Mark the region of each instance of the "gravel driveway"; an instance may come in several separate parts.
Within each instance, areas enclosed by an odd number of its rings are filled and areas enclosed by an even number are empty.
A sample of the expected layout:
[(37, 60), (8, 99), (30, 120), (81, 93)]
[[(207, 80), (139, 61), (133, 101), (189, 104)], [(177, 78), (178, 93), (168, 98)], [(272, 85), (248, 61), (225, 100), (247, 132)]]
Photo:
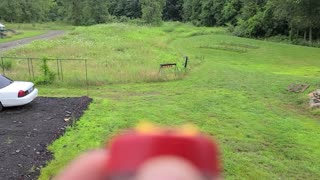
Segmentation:
[(47, 146), (64, 133), (66, 127), (82, 116), (84, 110), (86, 110), (91, 99), (87, 97), (73, 98), (52, 98), (38, 97), (31, 103), (25, 106), (12, 108), (5, 108), (0, 114), (0, 180), (30, 180), (37, 179), (40, 173), (40, 169), (46, 165), (46, 163), (52, 159), (52, 154), (47, 150)]
[(47, 39), (51, 39), (61, 35), (65, 34), (65, 31), (61, 30), (52, 30), (54, 31), (49, 31), (48, 33), (41, 35), (33, 37), (23, 39), (9, 42), (4, 43), (0, 43), (0, 53), (17, 47), (30, 43), (33, 41), (38, 40)]

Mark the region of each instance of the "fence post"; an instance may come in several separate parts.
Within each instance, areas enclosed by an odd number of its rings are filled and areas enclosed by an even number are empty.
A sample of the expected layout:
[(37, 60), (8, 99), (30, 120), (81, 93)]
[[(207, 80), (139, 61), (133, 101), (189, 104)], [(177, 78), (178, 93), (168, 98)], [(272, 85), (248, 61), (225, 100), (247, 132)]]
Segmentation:
[(60, 80), (61, 80), (60, 75), (59, 60), (60, 59), (56, 59), (57, 68), (58, 78)]
[(85, 66), (86, 80), (87, 94), (88, 97), (89, 93), (88, 92), (89, 89), (88, 85), (89, 87), (88, 81), (88, 77), (87, 64), (87, 59), (85, 59)]
[(63, 82), (64, 76), (63, 78), (63, 73), (62, 62), (63, 61), (59, 60), (60, 64), (60, 69), (61, 79)]
[(27, 58), (28, 67), (29, 77), (31, 80), (32, 78), (31, 71), (30, 62), (30, 58)]
[(185, 58), (185, 61), (184, 68), (187, 69), (189, 58), (187, 55)]
[(4, 76), (5, 74), (5, 70), (4, 63), (4, 59), (5, 58), (1, 57), (2, 68), (2, 72)]
[(33, 58), (30, 58), (31, 62), (31, 66), (32, 76), (33, 80), (35, 80), (34, 72), (33, 63)]

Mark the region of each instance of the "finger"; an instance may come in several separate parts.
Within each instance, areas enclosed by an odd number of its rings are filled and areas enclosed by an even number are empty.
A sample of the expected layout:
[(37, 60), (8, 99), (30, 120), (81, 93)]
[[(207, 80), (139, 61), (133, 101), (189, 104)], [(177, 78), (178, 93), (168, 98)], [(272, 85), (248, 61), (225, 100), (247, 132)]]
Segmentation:
[(135, 180), (203, 180), (203, 176), (201, 174), (193, 165), (186, 161), (185, 160), (173, 157), (162, 157), (160, 158), (156, 158), (151, 160), (147, 162), (139, 169)]
[(105, 165), (108, 159), (108, 153), (104, 150), (96, 150), (98, 151), (93, 151), (81, 156), (81, 157), (74, 161), (59, 175), (55, 178), (53, 179), (56, 180), (98, 180), (105, 179), (104, 175), (105, 177), (104, 171)]

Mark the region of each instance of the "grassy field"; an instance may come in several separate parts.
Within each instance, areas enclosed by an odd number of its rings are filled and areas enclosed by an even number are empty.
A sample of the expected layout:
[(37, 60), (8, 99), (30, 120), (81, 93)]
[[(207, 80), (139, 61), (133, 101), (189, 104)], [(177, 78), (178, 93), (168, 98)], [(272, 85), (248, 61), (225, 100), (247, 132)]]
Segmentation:
[[(139, 26), (127, 24), (112, 24), (77, 28), (66, 36), (55, 40), (34, 42), (30, 45), (8, 53), (8, 55), (40, 57), (44, 56), (66, 58), (83, 58), (88, 60), (90, 86), (88, 90), (77, 82), (81, 81), (83, 73), (80, 69), (76, 70), (79, 76), (67, 71), (66, 76), (71, 76), (62, 83), (39, 87), (41, 96), (79, 96), (89, 94), (94, 100), (82, 118), (73, 127), (69, 127), (66, 134), (51, 145), (49, 149), (54, 153), (54, 159), (42, 171), (40, 179), (48, 179), (53, 176), (71, 160), (83, 152), (95, 148), (100, 148), (122, 129), (132, 127), (141, 120), (148, 120), (163, 125), (177, 126), (187, 122), (195, 123), (204, 132), (217, 139), (221, 148), (224, 167), (224, 175), (226, 179), (320, 179), (320, 130), (319, 111), (309, 109), (307, 94), (319, 87), (320, 63), (320, 49), (312, 48), (233, 37), (220, 28), (199, 28), (184, 24), (174, 23), (166, 23), (160, 27)], [(170, 69), (162, 75), (158, 73), (159, 63), (179, 62), (179, 76), (174, 76)], [(287, 86), (292, 83), (306, 83), (312, 85), (305, 93), (297, 94), (286, 91)], [(186, 74), (181, 68), (184, 54), (190, 56), (190, 65)], [(76, 67), (75, 64), (65, 64), (66, 68)], [(17, 62), (14, 66), (20, 66)]]

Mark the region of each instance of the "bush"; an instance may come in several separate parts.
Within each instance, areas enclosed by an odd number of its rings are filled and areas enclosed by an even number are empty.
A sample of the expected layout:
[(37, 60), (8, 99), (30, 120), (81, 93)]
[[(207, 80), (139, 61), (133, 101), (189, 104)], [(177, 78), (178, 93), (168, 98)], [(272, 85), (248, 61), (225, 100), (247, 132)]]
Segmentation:
[(56, 74), (50, 70), (48, 65), (47, 62), (48, 59), (45, 56), (42, 60), (42, 64), (41, 64), (40, 68), (43, 74), (42, 75), (42, 76), (37, 77), (37, 79), (35, 81), (36, 84), (51, 84), (55, 79)]
[(11, 69), (13, 65), (11, 64), (13, 64), (11, 60), (4, 60), (3, 63), (0, 61), (0, 66), (1, 70), (3, 68), (6, 70), (10, 70)]
[(227, 30), (229, 33), (233, 33), (235, 30), (235, 26), (230, 23), (226, 23), (227, 29)]

